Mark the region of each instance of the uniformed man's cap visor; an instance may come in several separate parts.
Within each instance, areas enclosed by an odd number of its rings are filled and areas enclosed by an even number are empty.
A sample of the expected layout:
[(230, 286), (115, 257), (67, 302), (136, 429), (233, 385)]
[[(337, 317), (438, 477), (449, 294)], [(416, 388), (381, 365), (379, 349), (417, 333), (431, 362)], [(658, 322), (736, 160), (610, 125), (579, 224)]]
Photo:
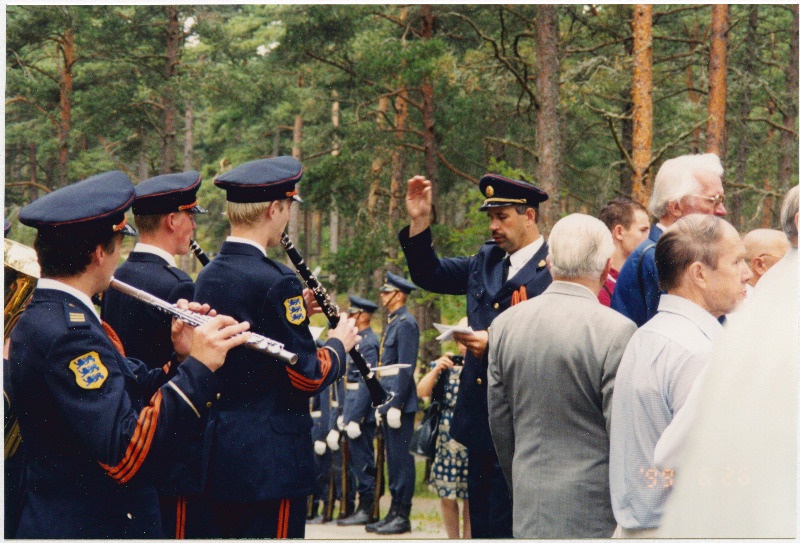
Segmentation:
[(132, 225), (128, 223), (127, 223), (120, 229), (122, 230), (118, 231), (124, 235), (133, 236), (137, 236), (138, 234), (138, 230)]
[(196, 205), (186, 210), (187, 211), (193, 213), (200, 214), (204, 214), (208, 213), (207, 209), (206, 209), (199, 205)]
[(379, 291), (382, 292), (391, 292), (397, 291), (401, 290), (393, 285), (387, 283), (380, 287)]

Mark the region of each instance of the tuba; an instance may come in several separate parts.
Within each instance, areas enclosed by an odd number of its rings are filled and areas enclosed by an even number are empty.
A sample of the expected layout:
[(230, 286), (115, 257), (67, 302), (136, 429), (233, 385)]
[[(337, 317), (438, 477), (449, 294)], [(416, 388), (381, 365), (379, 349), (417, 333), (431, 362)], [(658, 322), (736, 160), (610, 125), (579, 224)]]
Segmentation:
[(7, 340), (12, 330), (23, 310), (35, 287), (40, 274), (40, 268), (35, 250), (22, 244), (9, 239), (4, 239), (4, 282), (5, 286), (4, 293), (4, 341)]

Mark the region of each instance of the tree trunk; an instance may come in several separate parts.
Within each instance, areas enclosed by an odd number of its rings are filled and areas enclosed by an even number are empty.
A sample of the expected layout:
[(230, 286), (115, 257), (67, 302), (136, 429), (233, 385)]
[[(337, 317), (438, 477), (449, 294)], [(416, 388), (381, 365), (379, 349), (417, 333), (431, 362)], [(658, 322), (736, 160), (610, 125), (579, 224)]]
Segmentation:
[(171, 173), (175, 171), (176, 149), (175, 145), (177, 121), (177, 110), (175, 100), (175, 90), (172, 85), (172, 80), (175, 74), (178, 61), (181, 33), (178, 18), (178, 9), (174, 6), (167, 6), (166, 51), (166, 60), (164, 72), (165, 84), (162, 97), (163, 109), (163, 130), (159, 160), (159, 170), (161, 174)]
[(633, 75), (632, 92), (633, 112), (632, 135), (632, 150), (631, 157), (633, 165), (632, 186), (632, 199), (646, 206), (652, 190), (650, 163), (652, 156), (652, 132), (653, 114), (652, 91), (652, 5), (635, 5), (634, 9), (633, 26)]
[(186, 106), (184, 120), (184, 141), (183, 164), (184, 171), (193, 170), (193, 104), (191, 100), (188, 100)]
[(798, 139), (794, 129), (797, 119), (798, 75), (798, 5), (793, 3), (790, 7), (792, 14), (792, 33), (790, 42), (790, 55), (786, 83), (786, 105), (784, 110), (783, 125), (786, 129), (781, 132), (781, 139), (778, 178), (780, 190), (784, 191), (790, 188), (793, 169), (797, 162), (797, 155)]
[(709, 90), (706, 152), (717, 154), (724, 163), (726, 156), (726, 127), (725, 123), (727, 86), (726, 85), (727, 68), (728, 24), (728, 4), (716, 4), (711, 6), (711, 39), (709, 57)]
[[(402, 185), (406, 159), (406, 150), (401, 144), (404, 138), (407, 126), (408, 112), (408, 104), (406, 100), (409, 92), (404, 88), (397, 95), (394, 106), (395, 112), (395, 117), (394, 119), (396, 143), (392, 155), (392, 169), (390, 187), (390, 197), (388, 213), (389, 228), (392, 229), (399, 219), (399, 203), (403, 201)], [(389, 252), (392, 257), (396, 256), (397, 250), (393, 245), (389, 248)]]
[[(693, 64), (691, 61), (687, 63), (685, 71), (688, 96), (691, 103), (698, 108), (701, 101), (700, 93), (696, 91), (694, 79)], [(701, 147), (700, 142), (702, 133), (700, 126), (693, 130), (689, 148), (691, 153), (699, 153)], [(689, 51), (692, 57), (697, 45), (699, 38), (699, 26), (696, 21), (690, 32), (686, 31), (690, 36)]]
[[(301, 162), (302, 162), (302, 155), (301, 146), (302, 140), (303, 120), (302, 113), (295, 116), (293, 132), (293, 136), (292, 157)], [(296, 204), (291, 206), (289, 223), (288, 227), (290, 239), (299, 247), (303, 247), (298, 239), (299, 225), (299, 221), (302, 220), (302, 213), (299, 205)], [(303, 85), (301, 80), (300, 86)]]
[(536, 89), (539, 105), (536, 115), (536, 149), (538, 158), (537, 169), (537, 182), (549, 196), (549, 202), (542, 206), (542, 220), (538, 228), (547, 230), (558, 217), (561, 161), (561, 145), (559, 107), (560, 73), (559, 40), (557, 6), (548, 4), (535, 6)]
[(57, 186), (65, 186), (68, 181), (69, 143), (71, 127), (71, 106), (73, 86), (73, 75), (72, 70), (75, 60), (75, 50), (74, 35), (71, 29), (67, 29), (62, 36), (58, 43), (58, 47), (60, 54), (59, 77), (59, 102), (60, 118), (58, 132), (58, 157), (56, 178)]
[(149, 163), (146, 144), (147, 140), (146, 134), (142, 130), (139, 134), (141, 144), (138, 153), (137, 176), (139, 181), (149, 178)]
[[(740, 120), (738, 128), (738, 138), (736, 154), (736, 171), (735, 178), (738, 185), (743, 186), (747, 179), (746, 174), (750, 143), (750, 130), (748, 120), (751, 110), (751, 81), (748, 77), (743, 79), (740, 109)], [(744, 42), (745, 49), (742, 62), (742, 70), (744, 74), (752, 74), (757, 60), (756, 42), (758, 21), (758, 5), (754, 4), (749, 7), (749, 21)], [(742, 231), (744, 226), (741, 215), (741, 193), (734, 193), (730, 199), (730, 203), (726, 206), (728, 210), (728, 219), (738, 230)]]

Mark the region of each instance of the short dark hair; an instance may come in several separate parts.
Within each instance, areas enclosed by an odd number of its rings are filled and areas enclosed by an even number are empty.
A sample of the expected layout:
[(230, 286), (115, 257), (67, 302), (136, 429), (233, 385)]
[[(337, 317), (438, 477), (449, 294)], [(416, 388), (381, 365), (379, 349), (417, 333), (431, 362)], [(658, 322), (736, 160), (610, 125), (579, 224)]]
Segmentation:
[(655, 251), (655, 261), (661, 290), (668, 291), (678, 286), (684, 271), (694, 262), (701, 262), (715, 270), (718, 264), (720, 255), (719, 243), (724, 235), (724, 221), (717, 216), (701, 214), (690, 214), (676, 221), (660, 238), (656, 244)]
[(634, 214), (637, 209), (647, 214), (646, 208), (642, 205), (626, 197), (616, 197), (607, 203), (600, 211), (598, 217), (612, 232), (614, 227), (618, 224), (622, 225), (626, 230), (630, 227), (634, 219)]
[(529, 206), (524, 204), (521, 204), (513, 206), (516, 211), (519, 215), (525, 215), (527, 210), (529, 208), (534, 210), (535, 214), (534, 222), (538, 224), (539, 216), (539, 212), (537, 207)]
[(134, 218), (135, 224), (140, 233), (145, 233), (149, 234), (154, 233), (158, 230), (162, 220), (167, 214), (139, 215), (134, 214)]
[(116, 238), (123, 234), (109, 230), (88, 232), (84, 235), (70, 236), (50, 233), (44, 234), (38, 232), (34, 244), (37, 255), (42, 277), (70, 277), (84, 272), (91, 261), (91, 255), (97, 246), (102, 245), (106, 251), (112, 251)]

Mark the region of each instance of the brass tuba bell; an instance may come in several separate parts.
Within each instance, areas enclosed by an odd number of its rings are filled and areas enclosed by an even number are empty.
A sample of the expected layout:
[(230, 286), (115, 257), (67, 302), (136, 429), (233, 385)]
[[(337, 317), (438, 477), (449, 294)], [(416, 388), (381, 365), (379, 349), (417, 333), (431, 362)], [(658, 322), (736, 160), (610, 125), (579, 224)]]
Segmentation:
[(4, 341), (7, 340), (33, 291), (40, 276), (40, 268), (35, 250), (29, 247), (9, 239), (4, 239)]

